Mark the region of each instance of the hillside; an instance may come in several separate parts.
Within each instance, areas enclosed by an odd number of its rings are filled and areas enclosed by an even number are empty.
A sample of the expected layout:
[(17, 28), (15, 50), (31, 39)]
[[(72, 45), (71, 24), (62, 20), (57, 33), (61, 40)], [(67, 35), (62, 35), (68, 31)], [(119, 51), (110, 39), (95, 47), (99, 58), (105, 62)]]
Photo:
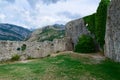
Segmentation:
[(59, 39), (64, 37), (65, 31), (64, 25), (55, 24), (55, 25), (46, 26), (46, 27), (40, 29), (36, 29), (35, 32), (34, 30), (31, 36), (28, 41), (35, 41), (42, 42), (46, 40), (51, 41), (53, 41), (53, 39)]
[(4, 40), (17, 41), (21, 41), (26, 40), (30, 35), (31, 33), (32, 32), (27, 29), (23, 28), (23, 27), (11, 24), (4, 24), (0, 23), (0, 40)]

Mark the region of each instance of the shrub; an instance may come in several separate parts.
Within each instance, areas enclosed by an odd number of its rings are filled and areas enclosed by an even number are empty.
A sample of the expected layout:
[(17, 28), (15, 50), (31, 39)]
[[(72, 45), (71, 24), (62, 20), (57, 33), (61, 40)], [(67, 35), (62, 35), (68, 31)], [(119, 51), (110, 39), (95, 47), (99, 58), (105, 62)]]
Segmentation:
[(27, 58), (28, 60), (33, 59), (35, 59), (33, 57), (29, 56)]
[(61, 51), (56, 51), (56, 53), (59, 53)]
[(90, 53), (95, 52), (95, 45), (93, 40), (90, 36), (86, 35), (82, 35), (79, 39), (79, 40), (76, 46), (75, 47), (74, 51), (76, 52), (83, 53)]
[(11, 60), (14, 61), (18, 61), (20, 59), (20, 55), (16, 54), (12, 56)]
[(21, 46), (21, 50), (24, 51), (26, 50), (26, 44), (24, 44)]
[(47, 57), (50, 57), (52, 55), (48, 54)]

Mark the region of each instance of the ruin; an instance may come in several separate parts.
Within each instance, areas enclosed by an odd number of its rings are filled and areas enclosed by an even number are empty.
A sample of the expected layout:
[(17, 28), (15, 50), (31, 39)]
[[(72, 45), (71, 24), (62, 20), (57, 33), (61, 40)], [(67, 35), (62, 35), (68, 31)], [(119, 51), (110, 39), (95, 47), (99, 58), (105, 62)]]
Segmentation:
[(76, 20), (71, 21), (66, 24), (66, 33), (65, 37), (69, 38), (70, 42), (69, 40), (70, 43), (69, 44), (73, 45), (73, 49), (77, 43), (80, 36), (84, 34), (84, 35), (88, 35), (89, 33), (89, 32), (86, 26), (85, 25), (84, 20), (81, 18)]
[(120, 0), (111, 0), (111, 3), (108, 10), (108, 14), (107, 21), (106, 29), (105, 44), (105, 56), (115, 61), (120, 62), (120, 36), (119, 38), (120, 34), (120, 4), (119, 6)]
[(0, 41), (0, 48), (1, 46), (0, 51), (0, 61), (4, 61), (9, 60), (15, 55), (16, 55), (16, 54), (20, 56), (20, 60), (24, 60), (30, 57), (33, 58), (38, 58), (45, 57), (53, 53), (55, 53), (61, 51), (66, 51), (67, 49), (67, 43), (66, 39), (55, 39), (55, 40), (51, 42), (52, 41), (37, 42), (21, 41)]

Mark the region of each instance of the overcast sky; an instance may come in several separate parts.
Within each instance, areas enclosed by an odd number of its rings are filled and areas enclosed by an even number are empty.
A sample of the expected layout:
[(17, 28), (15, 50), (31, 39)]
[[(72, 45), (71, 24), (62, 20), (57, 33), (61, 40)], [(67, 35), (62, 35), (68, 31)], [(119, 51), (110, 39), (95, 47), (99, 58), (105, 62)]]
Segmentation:
[(99, 4), (100, 0), (0, 0), (0, 23), (8, 23), (17, 25), (22, 26), (26, 28), (39, 28), (47, 25), (58, 24), (64, 24), (71, 20), (80, 18), (84, 16), (89, 15), (95, 12)]

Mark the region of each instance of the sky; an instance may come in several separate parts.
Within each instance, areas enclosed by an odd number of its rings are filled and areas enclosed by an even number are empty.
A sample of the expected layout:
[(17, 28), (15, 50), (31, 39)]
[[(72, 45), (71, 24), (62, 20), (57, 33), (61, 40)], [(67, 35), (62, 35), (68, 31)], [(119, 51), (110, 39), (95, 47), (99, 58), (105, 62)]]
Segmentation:
[(25, 27), (25, 28), (32, 29), (40, 28), (48, 25), (59, 24), (65, 24), (70, 21), (76, 19), (81, 18), (88, 15), (95, 13), (100, 1), (101, 0), (0, 0), (0, 23), (6, 23), (13, 24)]

